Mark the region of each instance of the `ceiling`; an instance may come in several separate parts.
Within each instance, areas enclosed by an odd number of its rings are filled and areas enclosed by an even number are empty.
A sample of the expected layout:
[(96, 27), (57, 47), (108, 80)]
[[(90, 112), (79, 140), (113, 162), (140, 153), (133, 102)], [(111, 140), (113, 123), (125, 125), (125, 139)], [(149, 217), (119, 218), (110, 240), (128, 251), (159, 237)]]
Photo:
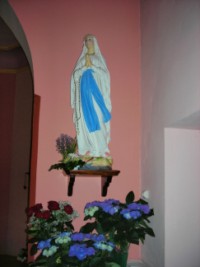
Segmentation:
[(19, 69), (25, 67), (29, 65), (25, 54), (22, 48), (12, 32), (9, 28), (5, 23), (1, 17), (0, 18), (0, 71), (2, 70)]

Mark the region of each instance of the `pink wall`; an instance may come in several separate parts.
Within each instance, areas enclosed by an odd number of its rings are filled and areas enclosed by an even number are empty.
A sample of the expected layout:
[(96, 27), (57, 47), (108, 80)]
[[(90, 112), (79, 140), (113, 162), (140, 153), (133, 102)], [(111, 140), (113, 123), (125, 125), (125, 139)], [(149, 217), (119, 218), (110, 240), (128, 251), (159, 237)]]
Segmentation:
[[(49, 166), (61, 158), (55, 149), (55, 139), (62, 133), (75, 134), (74, 126), (72, 120), (72, 111), (70, 105), (70, 77), (75, 63), (81, 51), (83, 36), (88, 33), (92, 33), (96, 35), (102, 52), (107, 62), (111, 75), (111, 96), (113, 108), (111, 127), (111, 142), (110, 147), (112, 156), (114, 160), (114, 168), (121, 170), (120, 176), (114, 178), (107, 196), (123, 200), (128, 191), (133, 190), (139, 197), (140, 187), (140, 32), (139, 23), (140, 19), (139, 0), (104, 0), (100, 1), (88, 0), (83, 1), (79, 0), (60, 1), (56, 3), (52, 0), (36, 1), (22, 1), (9, 0), (23, 27), (30, 47), (33, 63), (35, 93), (41, 97), (40, 110), (38, 144), (38, 155), (36, 185), (36, 200), (45, 203), (50, 199), (61, 200), (69, 199), (83, 217), (82, 211), (86, 202), (97, 199), (101, 199), (100, 192), (100, 178), (78, 178), (75, 184), (74, 193), (70, 199), (66, 196), (68, 179), (60, 172), (56, 171), (48, 172)], [(131, 251), (130, 258), (138, 258), (140, 255), (138, 246)], [(81, 221), (80, 219), (75, 223), (78, 231)]]

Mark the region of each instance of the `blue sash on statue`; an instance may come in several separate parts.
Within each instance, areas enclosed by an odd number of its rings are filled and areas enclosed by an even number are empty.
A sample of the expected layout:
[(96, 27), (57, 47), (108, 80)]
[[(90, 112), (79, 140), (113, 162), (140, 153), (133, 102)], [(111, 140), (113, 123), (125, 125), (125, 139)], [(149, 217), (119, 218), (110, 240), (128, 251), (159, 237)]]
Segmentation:
[(80, 88), (80, 95), (83, 113), (86, 124), (89, 132), (93, 132), (99, 130), (100, 130), (100, 126), (99, 119), (95, 110), (93, 101), (95, 100), (101, 111), (103, 116), (103, 122), (105, 123), (111, 120), (111, 115), (106, 106), (102, 95), (94, 78), (92, 74), (93, 70), (91, 69), (87, 69), (83, 74), (81, 79)]

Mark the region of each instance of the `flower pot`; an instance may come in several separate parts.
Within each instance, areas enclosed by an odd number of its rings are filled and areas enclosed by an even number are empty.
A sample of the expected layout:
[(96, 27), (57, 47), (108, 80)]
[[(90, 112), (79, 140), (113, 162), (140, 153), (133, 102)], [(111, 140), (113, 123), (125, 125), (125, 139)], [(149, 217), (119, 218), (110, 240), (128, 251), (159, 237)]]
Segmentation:
[(112, 261), (116, 263), (121, 267), (127, 267), (128, 257), (128, 250), (126, 251), (113, 251), (112, 254)]

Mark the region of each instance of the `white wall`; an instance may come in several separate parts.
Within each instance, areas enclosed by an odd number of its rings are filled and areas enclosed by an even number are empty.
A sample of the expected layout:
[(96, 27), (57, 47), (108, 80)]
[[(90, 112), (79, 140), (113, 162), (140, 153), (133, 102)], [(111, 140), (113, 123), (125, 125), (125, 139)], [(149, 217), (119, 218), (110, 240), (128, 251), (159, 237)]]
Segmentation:
[[(165, 187), (165, 170), (164, 129), (167, 127), (176, 127), (199, 128), (200, 114), (200, 77), (199, 73), (200, 65), (200, 55), (199, 51), (200, 37), (200, 1), (194, 0), (190, 1), (186, 0), (142, 0), (141, 3), (142, 61), (142, 160), (141, 164), (142, 172), (142, 190), (150, 190), (150, 204), (155, 208), (155, 215), (152, 219), (152, 225), (155, 231), (156, 239), (148, 238), (143, 248), (142, 257), (150, 266), (157, 267), (163, 267), (165, 260), (165, 222), (167, 225), (165, 209), (165, 202), (167, 203), (169, 197)], [(182, 185), (178, 185), (177, 191), (182, 189)]]
[(165, 129), (165, 193), (166, 197), (165, 206), (165, 267), (173, 267), (171, 266), (180, 267), (199, 267), (200, 261), (200, 233), (199, 229), (200, 223), (200, 211), (199, 207), (200, 199), (200, 166), (199, 162), (200, 156), (200, 131), (196, 130), (174, 129)]

